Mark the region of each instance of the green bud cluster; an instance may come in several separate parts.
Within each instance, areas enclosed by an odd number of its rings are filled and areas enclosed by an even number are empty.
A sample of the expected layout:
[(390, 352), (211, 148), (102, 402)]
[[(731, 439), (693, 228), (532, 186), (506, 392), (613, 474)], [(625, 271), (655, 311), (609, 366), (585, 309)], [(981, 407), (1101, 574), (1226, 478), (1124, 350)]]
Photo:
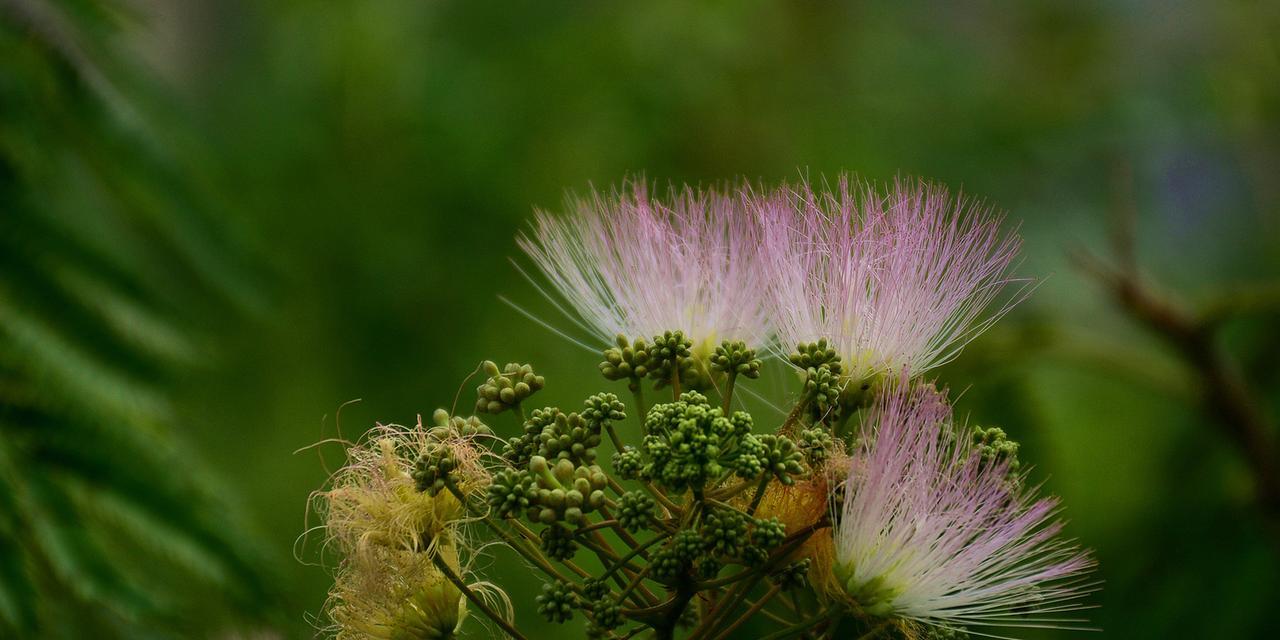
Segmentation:
[(619, 498), (617, 520), (624, 529), (634, 532), (647, 528), (654, 516), (655, 500), (649, 495), (641, 491), (631, 491), (624, 494)]
[(819, 426), (800, 430), (798, 436), (797, 445), (804, 454), (805, 462), (812, 468), (817, 468), (828, 460), (832, 449), (835, 445), (835, 441), (826, 428)]
[(715, 349), (710, 361), (710, 365), (713, 370), (754, 379), (759, 378), (762, 361), (756, 357), (755, 350), (748, 348), (744, 341), (725, 341)]
[(726, 417), (720, 408), (711, 406), (706, 397), (692, 390), (681, 395), (678, 401), (654, 406), (646, 417), (646, 435), (641, 448), (645, 461), (639, 475), (651, 479), (676, 492), (692, 489), (696, 492), (702, 490), (708, 482), (719, 477), (726, 467), (733, 468), (739, 456), (738, 448), (733, 446), (751, 432), (752, 422), (750, 415), (743, 412), (736, 412)]
[(669, 584), (688, 573), (702, 554), (703, 548), (702, 538), (697, 530), (691, 529), (684, 529), (675, 534), (668, 546), (664, 548), (655, 555), (651, 561), (651, 575), (658, 581)]
[(627, 446), (624, 450), (619, 452), (615, 452), (612, 457), (612, 463), (614, 470), (619, 477), (625, 480), (642, 479), (642, 475), (645, 464), (641, 452), (633, 447)]
[(1012, 475), (1017, 473), (1020, 467), (1020, 463), (1017, 456), (1020, 445), (1008, 437), (1007, 433), (999, 427), (982, 428), (974, 426), (972, 434), (973, 442), (975, 449), (985, 463), (990, 464), (1006, 463), (1008, 472)]
[(803, 370), (814, 369), (824, 366), (832, 367), (838, 374), (840, 358), (834, 348), (830, 347), (826, 338), (813, 343), (799, 343), (795, 351), (789, 355), (789, 361), (795, 366)]
[(531, 366), (526, 364), (509, 363), (500, 370), (494, 362), (486, 360), (482, 364), (483, 371), (490, 377), (477, 388), (478, 399), (476, 406), (477, 413), (497, 414), (514, 407), (544, 387), (545, 381), (543, 377), (535, 374)]
[[(597, 448), (602, 442), (601, 428), (615, 415), (614, 405), (605, 400), (603, 405), (598, 406), (591, 404), (598, 396), (593, 396), (588, 402), (587, 415), (592, 416), (591, 420), (578, 412), (566, 414), (554, 407), (539, 409), (533, 412), (523, 426), (523, 434), (506, 442), (503, 456), (514, 466), (524, 466), (536, 455), (552, 460), (570, 460), (576, 465), (593, 464), (597, 456)], [(600, 394), (608, 397), (612, 394)]]
[(754, 478), (763, 473), (771, 473), (776, 480), (785, 485), (794, 485), (794, 476), (805, 473), (804, 460), (804, 453), (789, 437), (773, 434), (757, 435), (749, 434), (742, 438), (735, 464), (736, 473), (742, 478)]
[(685, 336), (682, 331), (668, 331), (663, 334), (653, 338), (653, 343), (649, 351), (650, 360), (649, 365), (649, 377), (655, 379), (660, 387), (671, 381), (678, 372), (682, 378), (687, 380), (691, 377), (689, 373), (693, 370), (692, 341)]
[(710, 510), (704, 518), (701, 533), (705, 550), (711, 554), (734, 558), (741, 557), (744, 551), (749, 544), (748, 517), (735, 509), (721, 509)]
[(444, 440), (453, 435), (464, 437), (483, 436), (493, 436), (493, 430), (475, 416), (464, 417), (458, 416), (450, 416), (445, 409), (437, 409), (432, 415), (433, 427), (428, 430), (428, 437), (433, 439)]
[(569, 529), (559, 524), (554, 524), (544, 529), (540, 535), (540, 547), (543, 553), (552, 559), (562, 561), (571, 559), (578, 549), (578, 545), (574, 538), (574, 533)]
[(768, 519), (755, 519), (751, 537), (751, 541), (753, 545), (766, 550), (770, 550), (779, 546), (786, 537), (786, 527), (776, 516)]
[(642, 379), (648, 375), (650, 362), (649, 345), (644, 339), (638, 339), (631, 343), (624, 335), (617, 335), (615, 342), (616, 346), (605, 350), (603, 354), (604, 360), (598, 365), (603, 376), (607, 379), (613, 381), (630, 379), (635, 380)]
[(542, 593), (536, 597), (537, 610), (547, 621), (555, 623), (563, 623), (572, 618), (573, 612), (579, 602), (578, 598), (569, 584), (561, 581), (543, 584)]
[(527, 469), (508, 469), (500, 471), (494, 475), (493, 479), (487, 490), (487, 502), (495, 516), (502, 518), (513, 517), (523, 513), (530, 509), (537, 496), (531, 475)]
[(808, 584), (807, 576), (811, 565), (811, 558), (804, 558), (786, 566), (779, 570), (771, 576), (772, 581), (783, 589), (787, 589), (791, 590), (807, 588)]
[(619, 627), (624, 621), (621, 606), (613, 598), (606, 596), (588, 602), (587, 609), (591, 619), (586, 630), (588, 638), (600, 638), (607, 637), (610, 631)]
[(543, 456), (534, 456), (529, 464), (529, 473), (533, 478), (533, 499), (527, 513), (531, 521), (546, 523), (565, 522), (575, 525), (583, 523), (585, 515), (596, 511), (606, 504), (604, 490), (607, 485), (607, 477), (599, 466), (591, 465), (576, 466), (569, 459), (560, 459), (553, 466)]
[(415, 461), (411, 475), (418, 491), (427, 493), (433, 497), (446, 488), (446, 481), (450, 473), (457, 469), (458, 461), (451, 448), (439, 443), (429, 443), (426, 448)]

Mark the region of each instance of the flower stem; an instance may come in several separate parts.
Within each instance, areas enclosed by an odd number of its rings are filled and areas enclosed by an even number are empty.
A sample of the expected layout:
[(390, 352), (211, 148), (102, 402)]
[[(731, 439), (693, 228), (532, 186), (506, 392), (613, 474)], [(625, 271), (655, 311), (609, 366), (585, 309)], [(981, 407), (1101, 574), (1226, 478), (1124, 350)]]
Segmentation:
[(496, 623), (510, 636), (519, 640), (527, 640), (525, 636), (508, 621), (494, 610), (476, 594), (457, 576), (438, 553), (433, 556), (433, 561), (436, 566), (453, 585), (478, 609), (487, 617)]

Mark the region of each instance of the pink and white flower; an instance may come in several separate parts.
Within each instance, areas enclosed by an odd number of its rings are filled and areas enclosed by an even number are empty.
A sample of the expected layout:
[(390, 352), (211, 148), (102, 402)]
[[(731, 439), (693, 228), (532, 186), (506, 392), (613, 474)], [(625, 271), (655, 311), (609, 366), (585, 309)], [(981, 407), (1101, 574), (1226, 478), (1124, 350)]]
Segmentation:
[(1005, 274), (1020, 248), (1019, 236), (1000, 234), (1001, 217), (979, 202), (949, 194), (946, 188), (926, 182), (897, 181), (887, 189), (842, 175), (833, 189), (813, 189), (807, 182), (785, 193), (787, 215), (765, 212), (761, 217), (771, 239), (763, 248), (768, 249), (777, 336), (782, 349), (790, 349), (799, 343), (826, 339), (842, 357), (845, 373), (855, 380), (907, 370), (914, 376), (946, 362), (1013, 305), (1011, 301), (983, 320), (982, 313), (1012, 279)]
[(747, 189), (729, 195), (714, 190), (672, 189), (663, 197), (652, 196), (644, 180), (635, 180), (608, 194), (593, 190), (585, 197), (568, 197), (566, 215), (558, 216), (538, 211), (530, 234), (523, 234), (516, 240), (567, 303), (560, 309), (584, 329), (610, 344), (616, 336), (647, 339), (666, 331), (681, 330), (698, 346), (739, 339), (761, 347), (770, 335), (766, 273), (760, 260), (761, 228), (743, 202), (752, 197)]
[(1059, 616), (1083, 608), (1077, 601), (1091, 589), (1080, 582), (1095, 563), (1087, 554), (1059, 536), (1063, 524), (1055, 518), (1058, 503), (1052, 498), (1038, 499), (1010, 479), (1007, 463), (983, 458), (972, 446), (968, 430), (953, 424), (951, 411), (942, 396), (925, 385), (910, 386), (905, 382), (889, 386), (864, 423), (861, 446), (846, 481), (844, 501), (833, 532), (836, 562), (832, 572), (844, 591), (865, 613), (900, 617), (938, 626), (1076, 627), (1080, 621)]

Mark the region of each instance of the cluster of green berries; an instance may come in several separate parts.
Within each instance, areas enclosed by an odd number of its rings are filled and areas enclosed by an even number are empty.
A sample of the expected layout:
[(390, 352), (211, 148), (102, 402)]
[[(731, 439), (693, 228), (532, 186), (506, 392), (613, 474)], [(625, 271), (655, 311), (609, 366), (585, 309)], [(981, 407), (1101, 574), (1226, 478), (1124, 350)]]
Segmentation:
[(617, 520), (624, 529), (634, 532), (646, 528), (654, 518), (655, 500), (649, 495), (641, 491), (631, 491), (622, 495), (618, 501), (618, 507)]
[(581, 600), (586, 603), (585, 608), (590, 619), (586, 630), (588, 638), (598, 638), (607, 637), (610, 631), (622, 625), (624, 621), (621, 607), (613, 596), (609, 588), (602, 580), (588, 580), (583, 585)]
[(561, 561), (569, 560), (574, 556), (578, 548), (578, 544), (575, 540), (573, 531), (560, 524), (552, 524), (542, 531), (540, 538), (540, 550), (549, 558)]
[(712, 370), (754, 379), (759, 377), (763, 361), (756, 357), (756, 352), (746, 346), (745, 342), (739, 341), (726, 341), (716, 348), (710, 360)]
[(494, 362), (485, 360), (481, 365), (488, 379), (477, 388), (478, 399), (476, 406), (477, 413), (499, 414), (514, 407), (544, 387), (545, 383), (543, 376), (535, 374), (531, 366), (526, 364), (509, 363), (500, 370)]
[(543, 584), (542, 593), (536, 597), (537, 610), (547, 621), (555, 623), (563, 623), (572, 618), (573, 612), (579, 603), (578, 597), (569, 584), (561, 581)]
[(476, 416), (463, 417), (459, 416), (451, 416), (445, 409), (437, 409), (432, 415), (433, 426), (427, 430), (428, 439), (443, 440), (453, 436), (459, 436), (466, 438), (477, 436), (493, 436), (493, 430)]
[[(597, 449), (602, 441), (602, 428), (617, 415), (622, 414), (607, 400), (600, 400), (600, 396), (592, 396), (583, 413), (565, 413), (557, 408), (551, 407), (534, 410), (523, 425), (523, 433), (507, 442), (504, 449), (504, 456), (513, 466), (523, 467), (536, 456), (554, 460), (568, 460), (577, 465), (593, 465), (597, 456)], [(610, 393), (601, 396), (612, 397)]]
[(736, 445), (752, 430), (751, 416), (744, 412), (736, 412), (727, 417), (719, 407), (713, 407), (703, 395), (693, 390), (681, 395), (679, 401), (653, 406), (645, 420), (647, 434), (640, 449), (645, 461), (638, 475), (642, 478), (651, 479), (666, 488), (679, 493), (689, 489), (700, 492), (708, 482), (718, 479), (727, 467), (735, 469), (740, 457)]
[(801, 560), (791, 563), (774, 573), (771, 578), (781, 589), (795, 590), (807, 588), (808, 584), (807, 576), (811, 565), (811, 558), (803, 558)]
[(684, 529), (675, 534), (668, 545), (653, 556), (651, 563), (650, 575), (660, 582), (670, 584), (688, 573), (703, 554), (703, 543), (700, 533), (694, 529)]
[(828, 460), (835, 446), (835, 440), (827, 429), (821, 426), (816, 426), (800, 430), (796, 443), (804, 456), (806, 464), (813, 469), (819, 467)]
[(1010, 474), (1014, 474), (1021, 468), (1017, 455), (1020, 445), (1008, 437), (1007, 433), (999, 427), (974, 427), (972, 433), (973, 443), (976, 451), (983, 461), (989, 464), (1007, 464), (1007, 468)]
[(805, 453), (788, 437), (775, 434), (754, 435), (748, 434), (742, 438), (736, 460), (736, 471), (739, 476), (745, 478), (756, 478), (762, 473), (772, 474), (775, 479), (785, 485), (794, 485), (794, 477), (805, 473), (804, 463)]
[(438, 443), (428, 443), (425, 449), (415, 461), (411, 475), (418, 491), (427, 493), (433, 497), (446, 488), (446, 481), (448, 477), (458, 466), (458, 461), (453, 451), (449, 446)]
[(535, 456), (530, 462), (528, 471), (533, 480), (531, 504), (527, 512), (530, 521), (546, 523), (563, 522), (574, 525), (583, 523), (585, 515), (599, 510), (607, 502), (604, 490), (607, 485), (607, 477), (599, 466), (591, 465), (576, 466), (568, 459), (561, 459), (553, 465), (541, 456)]

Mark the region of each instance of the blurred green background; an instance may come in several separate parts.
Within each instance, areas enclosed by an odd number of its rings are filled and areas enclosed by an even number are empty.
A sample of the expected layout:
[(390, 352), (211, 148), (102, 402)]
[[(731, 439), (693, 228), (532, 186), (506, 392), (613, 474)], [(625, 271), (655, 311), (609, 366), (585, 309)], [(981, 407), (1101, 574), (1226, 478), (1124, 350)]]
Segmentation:
[[(1267, 638), (1280, 631), (1280, 530), (1257, 500), (1256, 477), (1205, 397), (1200, 372), (1123, 312), (1068, 260), (1074, 249), (1109, 255), (1109, 220), (1135, 210), (1137, 259), (1157, 289), (1194, 309), (1234, 309), (1215, 335), (1269, 426), (1280, 408), (1280, 319), (1274, 295), (1280, 276), (1280, 6), (1273, 2), (675, 2), (329, 2), (0, 0), (0, 633), (0, 637), (310, 637), (330, 581), (314, 545), (299, 544), (307, 496), (341, 460), (339, 447), (294, 451), (340, 432), (351, 439), (377, 421), (407, 423), (472, 391), (464, 381), (482, 358), (534, 362), (550, 381), (545, 402), (573, 404), (606, 384), (593, 374), (596, 358), (525, 320), (496, 299), (501, 293), (561, 327), (569, 327), (510, 266), (516, 233), (535, 206), (556, 209), (565, 189), (611, 184), (638, 170), (661, 182), (709, 183), (739, 176), (768, 182), (848, 169), (879, 180), (901, 173), (931, 177), (1003, 207), (1027, 239), (1020, 273), (1045, 278), (1033, 296), (941, 372), (972, 422), (1000, 424), (1019, 440), (1047, 490), (1063, 496), (1070, 534), (1096, 551), (1104, 584), (1089, 615), (1109, 638)], [(521, 626), (542, 637), (554, 632), (531, 611), (538, 583), (503, 555), (490, 572), (518, 602)]]

